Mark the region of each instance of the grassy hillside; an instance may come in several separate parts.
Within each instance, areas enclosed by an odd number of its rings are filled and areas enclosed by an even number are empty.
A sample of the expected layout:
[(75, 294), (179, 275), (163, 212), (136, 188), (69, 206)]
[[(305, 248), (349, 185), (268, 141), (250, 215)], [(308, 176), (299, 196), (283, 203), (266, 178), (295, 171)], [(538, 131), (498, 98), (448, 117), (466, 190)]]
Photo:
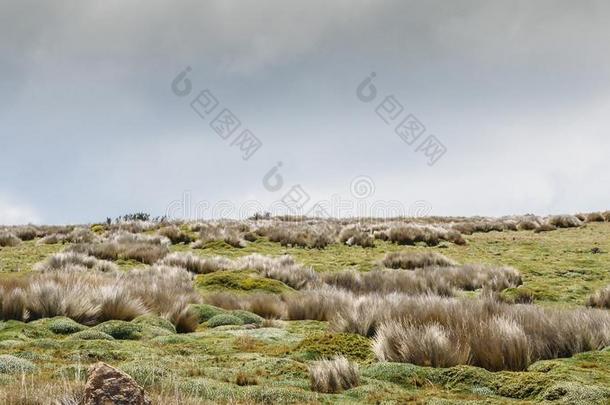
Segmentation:
[[(487, 403), (538, 403), (548, 401), (570, 404), (608, 403), (610, 399), (610, 348), (576, 354), (572, 357), (537, 361), (523, 371), (491, 371), (467, 365), (439, 368), (377, 361), (371, 347), (371, 339), (357, 334), (338, 332), (329, 327), (329, 322), (312, 320), (263, 320), (251, 317), (252, 326), (232, 325), (238, 312), (198, 305), (201, 322), (193, 333), (177, 333), (173, 325), (154, 315), (141, 316), (128, 322), (113, 320), (90, 326), (81, 325), (65, 317), (46, 318), (25, 322), (10, 320), (0, 322), (0, 404), (36, 404), (80, 390), (85, 379), (87, 366), (99, 360), (123, 369), (144, 386), (157, 404), (218, 402), (247, 403)], [(610, 222), (591, 222), (584, 226), (537, 233), (526, 231), (483, 232), (464, 235), (465, 246), (442, 240), (436, 247), (418, 243), (409, 247), (378, 239), (373, 248), (350, 246), (335, 240), (323, 249), (283, 246), (263, 235), (240, 249), (220, 240), (204, 242), (202, 249), (194, 249), (187, 244), (172, 244), (168, 249), (173, 252), (190, 252), (201, 257), (223, 256), (234, 259), (256, 253), (268, 256), (291, 255), (297, 263), (312, 267), (317, 273), (338, 272), (350, 268), (364, 273), (375, 269), (389, 251), (438, 252), (462, 264), (475, 263), (515, 267), (521, 274), (524, 288), (531, 290), (536, 306), (559, 308), (576, 308), (585, 305), (588, 295), (610, 283)], [(204, 297), (212, 293), (225, 292), (246, 295), (265, 293), (291, 295), (295, 289), (281, 281), (245, 269), (219, 271), (195, 275), (193, 282), (196, 291)], [(70, 247), (74, 243), (42, 244), (36, 239), (0, 248), (0, 279), (6, 286), (26, 279), (36, 271), (33, 266), (53, 254)], [(336, 394), (323, 394), (311, 390), (308, 367), (316, 359), (342, 355), (359, 366), (360, 385)], [(121, 271), (147, 266), (133, 259), (120, 258), (115, 261)], [(229, 324), (212, 328), (208, 321), (209, 311), (220, 314), (216, 321)], [(463, 299), (477, 299), (482, 290), (458, 292)], [(183, 225), (182, 231), (196, 238), (198, 233)], [(142, 231), (148, 235), (156, 234), (156, 229)]]

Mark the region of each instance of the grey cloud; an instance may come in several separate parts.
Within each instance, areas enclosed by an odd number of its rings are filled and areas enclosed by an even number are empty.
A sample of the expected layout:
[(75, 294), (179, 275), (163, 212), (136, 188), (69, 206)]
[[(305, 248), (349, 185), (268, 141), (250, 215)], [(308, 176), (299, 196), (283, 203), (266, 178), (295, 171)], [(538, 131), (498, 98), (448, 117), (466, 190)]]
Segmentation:
[[(288, 183), (301, 183), (319, 197), (347, 187), (354, 176), (365, 173), (376, 180), (379, 197), (412, 200), (428, 198), (435, 207), (435, 214), (484, 213), (504, 214), (508, 211), (573, 211), (604, 208), (609, 196), (594, 178), (610, 168), (606, 162), (610, 71), (610, 4), (604, 1), (517, 1), (509, 2), (461, 1), (235, 1), (37, 2), (25, 0), (0, 5), (0, 161), (3, 195), (28, 207), (41, 220), (56, 222), (89, 221), (135, 208), (161, 212), (166, 204), (190, 189), (199, 199), (240, 201), (252, 197), (269, 202), (278, 197), (262, 189), (259, 178), (280, 159)], [(193, 66), (191, 77), (196, 90), (208, 88), (265, 142), (258, 156), (246, 163), (190, 110), (187, 100), (177, 98), (168, 90), (172, 78), (187, 65)], [(448, 146), (449, 153), (432, 169), (375, 116), (374, 107), (357, 101), (354, 87), (372, 70), (381, 96), (393, 94)], [(582, 190), (576, 195), (567, 191), (572, 184)], [(486, 186), (495, 179), (504, 179), (492, 188)]]

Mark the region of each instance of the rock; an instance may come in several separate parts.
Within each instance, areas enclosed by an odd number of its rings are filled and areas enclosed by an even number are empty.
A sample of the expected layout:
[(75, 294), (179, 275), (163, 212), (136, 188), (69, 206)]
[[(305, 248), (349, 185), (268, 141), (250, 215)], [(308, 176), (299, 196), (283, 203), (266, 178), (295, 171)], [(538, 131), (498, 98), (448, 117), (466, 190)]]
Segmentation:
[(90, 367), (88, 371), (88, 377), (85, 389), (85, 398), (84, 405), (152, 405), (152, 403), (145, 393), (144, 389), (137, 384), (130, 376), (121, 371), (102, 362), (98, 362)]

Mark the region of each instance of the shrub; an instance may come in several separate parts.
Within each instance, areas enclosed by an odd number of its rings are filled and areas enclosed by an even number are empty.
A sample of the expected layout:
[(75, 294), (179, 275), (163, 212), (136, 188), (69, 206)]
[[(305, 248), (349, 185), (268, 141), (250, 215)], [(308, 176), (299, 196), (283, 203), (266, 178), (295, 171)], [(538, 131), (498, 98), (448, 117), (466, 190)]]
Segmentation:
[(587, 305), (591, 307), (604, 308), (610, 309), (610, 284), (591, 295), (588, 299)]
[(230, 314), (237, 317), (242, 320), (243, 324), (251, 324), (260, 326), (263, 322), (263, 318), (256, 314), (248, 311), (242, 310), (234, 310), (230, 312)]
[(548, 223), (558, 228), (563, 228), (578, 227), (582, 225), (582, 221), (577, 218), (576, 216), (572, 215), (555, 215), (557, 216), (552, 216), (548, 219)]
[(225, 313), (225, 310), (212, 305), (206, 304), (195, 304), (191, 305), (191, 309), (195, 314), (198, 320), (198, 323), (202, 323), (207, 321), (211, 318), (215, 316), (220, 314)]
[(4, 231), (0, 231), (0, 247), (13, 247), (18, 245), (22, 242), (21, 241), (18, 237), (11, 233)]
[(134, 323), (118, 320), (112, 320), (101, 323), (93, 328), (93, 329), (107, 334), (111, 336), (116, 339), (123, 340), (136, 340), (141, 338), (142, 334), (142, 326)]
[(114, 340), (114, 337), (113, 337), (107, 333), (98, 330), (92, 329), (87, 329), (73, 334), (68, 338), (71, 340)]
[(234, 315), (228, 314), (220, 314), (210, 318), (207, 322), (208, 327), (213, 328), (220, 326), (229, 325), (242, 325), (243, 323), (242, 319)]
[(338, 393), (351, 388), (355, 387), (359, 385), (359, 372), (357, 364), (349, 362), (345, 357), (337, 357), (331, 360), (323, 360), (314, 362), (309, 366), (310, 384), (313, 391), (324, 393)]
[(71, 334), (82, 331), (87, 329), (87, 327), (76, 322), (69, 318), (64, 317), (60, 317), (51, 320), (47, 326), (53, 333), (60, 334)]
[(448, 266), (456, 266), (457, 263), (443, 255), (435, 252), (416, 253), (408, 252), (392, 252), (386, 254), (382, 262), (385, 267), (396, 269), (410, 269), (421, 268), (431, 266), (447, 267)]
[(37, 368), (35, 364), (28, 360), (17, 357), (12, 355), (5, 354), (0, 356), (0, 374), (20, 374), (31, 373), (35, 372)]
[(105, 232), (106, 229), (104, 225), (100, 224), (95, 224), (90, 227), (91, 231), (97, 235), (99, 235)]

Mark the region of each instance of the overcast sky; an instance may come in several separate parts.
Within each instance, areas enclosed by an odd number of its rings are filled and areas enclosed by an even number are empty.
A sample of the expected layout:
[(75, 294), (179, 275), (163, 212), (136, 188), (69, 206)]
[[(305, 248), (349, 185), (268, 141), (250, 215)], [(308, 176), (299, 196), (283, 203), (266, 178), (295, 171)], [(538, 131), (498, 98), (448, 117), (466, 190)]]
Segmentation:
[[(594, 211), (610, 207), (610, 1), (360, 1), (354, 0), (262, 1), (53, 1), (4, 0), (0, 8), (0, 223), (84, 223), (139, 210), (162, 216), (169, 208), (193, 217), (193, 204), (222, 207), (214, 212), (200, 208), (204, 216), (234, 215), (229, 207), (255, 200), (266, 207), (299, 185), (310, 197), (305, 208), (333, 196), (354, 201), (354, 181), (375, 184), (357, 202), (399, 201), (407, 208), (424, 201), (425, 213), (440, 215), (492, 215)], [(427, 129), (411, 146), (393, 131), (407, 114), (413, 114)], [(226, 141), (209, 124), (226, 107), (242, 122)], [(207, 88), (220, 104), (204, 119), (195, 113), (189, 103)], [(247, 161), (234, 141), (248, 128), (263, 144)], [(402, 113), (387, 123), (375, 112), (389, 95), (402, 105)], [(431, 134), (447, 149), (434, 165), (419, 147)], [(365, 103), (357, 97), (358, 85), (374, 71), (375, 99)], [(174, 95), (172, 81), (189, 65), (190, 94)], [(263, 177), (280, 161), (281, 189), (274, 191), (263, 185)]]

